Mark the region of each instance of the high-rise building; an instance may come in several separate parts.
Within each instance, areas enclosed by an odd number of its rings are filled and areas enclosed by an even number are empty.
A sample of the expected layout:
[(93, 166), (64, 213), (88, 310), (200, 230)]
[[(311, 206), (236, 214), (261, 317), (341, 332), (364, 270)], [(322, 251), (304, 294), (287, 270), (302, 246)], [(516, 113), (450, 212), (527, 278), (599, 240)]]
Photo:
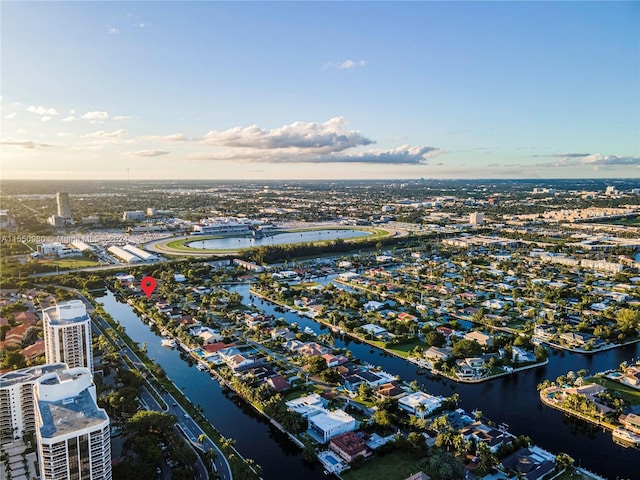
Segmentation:
[(45, 354), (47, 363), (53, 363), (62, 362), (67, 364), (69, 368), (80, 367), (85, 367), (93, 372), (91, 328), (90, 318), (87, 313), (85, 304), (80, 300), (71, 300), (43, 310), (43, 329), (45, 345)]
[(35, 433), (36, 429), (34, 388), (37, 381), (42, 375), (54, 372), (58, 370), (66, 369), (66, 365), (61, 363), (31, 367), (5, 373), (0, 376), (0, 444), (9, 443), (29, 433)]
[(480, 212), (474, 212), (470, 214), (469, 219), (469, 223), (473, 225), (480, 225), (484, 224), (485, 218), (484, 213)]
[(57, 213), (59, 217), (66, 218), (71, 218), (71, 211), (70, 207), (69, 194), (65, 192), (59, 192), (56, 194), (57, 206)]
[(96, 389), (90, 370), (83, 367), (61, 370), (43, 375), (37, 381), (34, 389), (36, 404), (35, 410), (37, 426), (36, 433), (40, 471), (40, 479), (45, 480), (112, 480), (111, 463), (110, 426), (109, 418), (104, 409), (99, 408), (96, 402)]

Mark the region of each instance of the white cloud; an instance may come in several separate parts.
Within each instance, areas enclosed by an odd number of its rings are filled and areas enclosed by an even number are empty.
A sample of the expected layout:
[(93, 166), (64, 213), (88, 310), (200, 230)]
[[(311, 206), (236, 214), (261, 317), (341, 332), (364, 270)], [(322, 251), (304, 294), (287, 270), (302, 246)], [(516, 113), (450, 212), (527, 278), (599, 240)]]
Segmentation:
[(103, 120), (108, 118), (108, 113), (104, 111), (93, 111), (85, 113), (82, 117), (83, 119), (96, 120)]
[(31, 105), (33, 106), (28, 106), (26, 110), (31, 113), (41, 115), (54, 116), (59, 114), (56, 110), (55, 108), (48, 108), (40, 106), (36, 106), (38, 107)]
[(339, 154), (319, 157), (308, 160), (314, 163), (348, 163), (403, 164), (411, 164), (415, 165), (426, 164), (429, 159), (446, 153), (445, 151), (435, 147), (427, 146), (417, 146), (403, 145), (394, 149), (385, 150), (373, 149), (363, 152), (359, 152), (352, 154)]
[(124, 155), (139, 157), (151, 157), (162, 156), (170, 154), (170, 152), (169, 151), (159, 150), (140, 150), (142, 151), (129, 152), (125, 152)]
[(125, 130), (121, 129), (113, 132), (108, 132), (100, 130), (83, 136), (83, 137), (100, 138), (119, 138), (126, 135), (128, 132)]
[(200, 142), (216, 147), (232, 147), (218, 149), (212, 152), (191, 154), (188, 158), (195, 160), (224, 160), (279, 163), (345, 163), (411, 165), (425, 165), (429, 159), (447, 153), (437, 147), (404, 145), (390, 149), (371, 149), (364, 151), (352, 150), (375, 142), (355, 130), (345, 130), (347, 120), (343, 117), (335, 117), (324, 123), (315, 123), (295, 122), (289, 125), (269, 130), (254, 125), (249, 127), (237, 127), (224, 131), (211, 131), (202, 138)]
[(72, 115), (70, 115), (62, 119), (62, 122), (71, 122), (75, 120), (75, 117)]
[(114, 116), (113, 119), (116, 120), (128, 120), (134, 117), (129, 116)]
[(141, 142), (151, 142), (155, 141), (168, 142), (183, 142), (188, 140), (188, 138), (185, 134), (181, 133), (174, 133), (176, 134), (160, 135), (153, 136), (153, 135), (142, 136), (132, 139), (131, 139), (126, 142), (131, 144)]
[(16, 114), (16, 112), (14, 112), (5, 116), (5, 119), (11, 119), (15, 118)]
[(354, 130), (346, 131), (342, 129), (348, 121), (343, 117), (335, 117), (324, 123), (307, 122), (297, 122), (278, 128), (269, 130), (263, 129), (255, 125), (248, 127), (236, 127), (222, 132), (214, 130), (210, 131), (201, 140), (209, 145), (248, 148), (262, 150), (284, 150), (292, 152), (309, 152), (319, 154), (325, 154), (363, 145), (375, 143)]
[(43, 116), (40, 118), (41, 122), (46, 122), (50, 121), (53, 117), (51, 116)]
[(340, 163), (410, 165), (424, 165), (432, 158), (447, 153), (443, 150), (428, 146), (414, 146), (405, 145), (392, 149), (385, 150), (375, 149), (351, 154), (340, 152), (322, 155), (318, 155), (306, 152), (301, 154), (277, 150), (267, 151), (243, 148), (237, 149), (229, 149), (222, 151), (210, 153), (198, 153), (189, 155), (188, 158), (192, 160), (237, 161), (276, 163)]
[(119, 29), (117, 28), (109, 28), (108, 31), (108, 33), (112, 35), (116, 35), (120, 33)]
[(69, 132), (57, 132), (57, 136), (60, 137), (65, 137), (72, 136), (73, 134)]
[(540, 166), (556, 166), (560, 167), (575, 166), (590, 166), (596, 169), (600, 167), (611, 166), (640, 166), (640, 157), (636, 156), (612, 155), (603, 155), (599, 153), (560, 153), (548, 155), (535, 155), (539, 156), (557, 158), (555, 162), (537, 165)]
[(366, 64), (366, 60), (361, 60), (355, 61), (351, 59), (346, 60), (337, 62), (326, 62), (323, 66), (324, 69), (332, 69), (347, 70), (364, 67)]
[(0, 144), (3, 145), (21, 147), (27, 149), (35, 149), (55, 147), (53, 146), (55, 145), (37, 142), (30, 140), (24, 140), (11, 138), (8, 138), (0, 140)]

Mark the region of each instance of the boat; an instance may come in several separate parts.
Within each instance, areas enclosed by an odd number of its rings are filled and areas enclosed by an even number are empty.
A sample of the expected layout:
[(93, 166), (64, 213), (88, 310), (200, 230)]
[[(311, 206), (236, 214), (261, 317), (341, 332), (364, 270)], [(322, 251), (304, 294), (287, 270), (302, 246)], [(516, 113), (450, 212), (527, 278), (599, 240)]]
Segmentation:
[(196, 368), (201, 371), (207, 371), (208, 369), (208, 367), (202, 363), (197, 363)]
[(620, 444), (623, 446), (633, 446), (640, 449), (640, 435), (634, 433), (628, 430), (623, 427), (618, 427), (612, 431), (612, 435), (613, 441)]
[(174, 339), (163, 339), (161, 342), (162, 346), (171, 348), (175, 348), (176, 347), (176, 343)]

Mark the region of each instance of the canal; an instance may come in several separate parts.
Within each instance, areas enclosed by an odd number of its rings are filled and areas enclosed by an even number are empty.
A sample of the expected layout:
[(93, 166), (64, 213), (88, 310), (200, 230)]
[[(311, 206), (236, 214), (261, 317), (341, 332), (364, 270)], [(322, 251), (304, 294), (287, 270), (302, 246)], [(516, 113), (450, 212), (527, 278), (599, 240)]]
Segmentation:
[[(335, 338), (335, 347), (348, 348), (357, 359), (377, 365), (408, 382), (418, 380), (429, 393), (448, 396), (455, 392), (460, 394), (460, 406), (468, 411), (478, 409), (495, 422), (508, 424), (512, 433), (530, 436), (534, 443), (554, 453), (563, 451), (575, 458), (577, 464), (613, 480), (618, 478), (639, 479), (640, 451), (621, 447), (613, 443), (610, 432), (603, 432), (586, 423), (565, 417), (562, 413), (542, 405), (538, 398), (537, 385), (545, 379), (554, 379), (570, 370), (576, 372), (584, 368), (592, 373), (616, 367), (622, 362), (640, 357), (640, 343), (591, 355), (575, 354), (553, 350), (546, 366), (476, 385), (461, 384), (444, 379), (419, 374), (415, 365), (348, 338)], [(224, 393), (216, 382), (210, 380), (209, 375), (189, 366), (176, 351), (168, 350), (160, 346), (161, 338), (139, 319), (128, 305), (119, 303), (112, 294), (97, 299), (111, 315), (125, 327), (128, 335), (136, 342), (146, 342), (149, 353), (194, 403), (202, 406), (206, 415), (222, 435), (235, 438), (237, 448), (243, 455), (253, 459), (263, 467), (265, 479), (306, 478), (324, 478), (321, 466), (310, 466), (303, 462), (299, 452), (286, 437), (264, 421), (258, 414), (232, 394)], [(328, 333), (327, 328), (310, 319), (293, 312), (277, 312), (274, 305), (249, 294), (249, 285), (235, 285), (228, 288), (241, 294), (246, 304), (254, 304), (268, 314), (283, 318), (289, 323), (296, 323), (302, 328), (308, 327), (317, 333)]]

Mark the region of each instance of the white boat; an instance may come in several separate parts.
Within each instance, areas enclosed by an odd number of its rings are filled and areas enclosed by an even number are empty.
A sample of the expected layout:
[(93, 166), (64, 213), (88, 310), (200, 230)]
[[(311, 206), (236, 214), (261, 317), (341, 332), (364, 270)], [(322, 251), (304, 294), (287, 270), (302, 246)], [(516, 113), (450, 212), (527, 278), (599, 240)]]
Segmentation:
[(175, 348), (176, 347), (176, 343), (174, 339), (163, 339), (161, 342), (162, 346), (171, 348)]
[(624, 445), (640, 447), (640, 435), (634, 433), (628, 430), (623, 427), (618, 427), (612, 431), (612, 437), (614, 441), (622, 443)]
[(205, 365), (201, 363), (198, 363), (196, 366), (197, 369), (201, 371), (207, 371), (208, 369), (209, 368)]

